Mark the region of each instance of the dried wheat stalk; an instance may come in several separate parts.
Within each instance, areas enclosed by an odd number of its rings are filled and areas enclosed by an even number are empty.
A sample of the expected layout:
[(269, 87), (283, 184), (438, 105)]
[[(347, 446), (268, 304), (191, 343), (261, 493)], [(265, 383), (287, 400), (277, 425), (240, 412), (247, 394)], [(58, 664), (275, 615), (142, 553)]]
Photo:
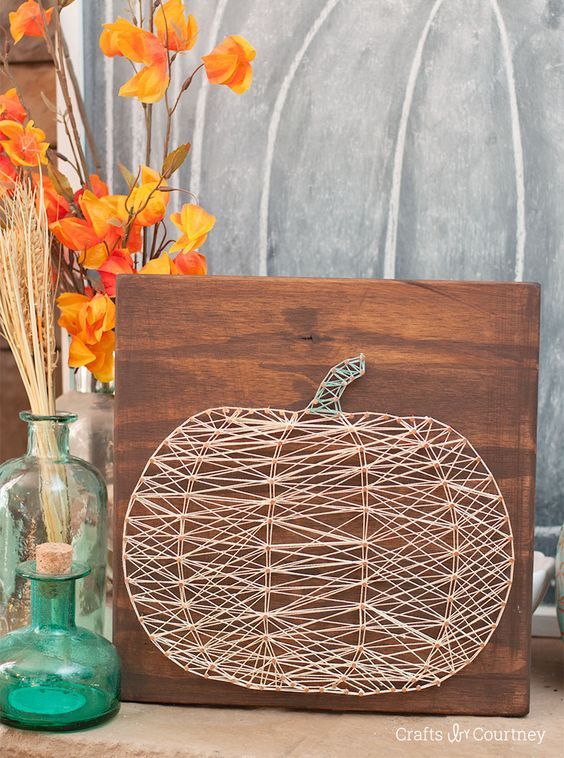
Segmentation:
[(55, 323), (54, 316), (55, 284), (51, 262), (51, 242), (47, 219), (42, 207), (36, 208), (36, 193), (29, 183), (24, 181), (16, 184), (13, 195), (4, 197), (0, 211), (0, 330), (12, 351), (29, 399), (31, 411), (38, 415), (52, 415), (55, 411), (53, 376), (56, 363)]
[[(43, 193), (40, 186), (37, 195), (29, 181), (17, 182), (13, 193), (4, 197), (0, 209), (0, 332), (7, 342), (14, 357), (28, 397), (32, 413), (39, 416), (52, 416), (55, 412), (54, 372), (57, 360), (55, 333), (55, 297), (56, 283), (51, 261), (51, 239), (42, 199)], [(68, 518), (68, 499), (65, 493), (58, 493), (53, 478), (59, 479), (63, 476), (62, 467), (47, 460), (56, 458), (56, 436), (52, 425), (46, 423), (37, 437), (41, 455), (41, 497), (46, 528), (50, 541), (59, 541), (66, 537)]]

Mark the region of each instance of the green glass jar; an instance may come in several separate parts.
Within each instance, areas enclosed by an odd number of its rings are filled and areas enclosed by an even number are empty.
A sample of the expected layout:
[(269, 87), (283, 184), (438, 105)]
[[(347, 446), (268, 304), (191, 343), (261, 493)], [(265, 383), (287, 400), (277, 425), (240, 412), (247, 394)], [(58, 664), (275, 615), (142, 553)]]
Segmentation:
[(119, 660), (114, 646), (104, 638), (75, 624), (75, 584), (89, 575), (89, 568), (79, 563), (73, 563), (70, 572), (57, 575), (38, 573), (35, 561), (29, 561), (18, 566), (18, 575), (25, 580), (31, 580), (31, 626), (12, 632), (0, 639), (0, 720), (12, 726), (27, 729), (60, 731), (84, 728), (108, 719), (119, 710)]
[(0, 466), (0, 635), (23, 626), (29, 618), (30, 601), (29, 584), (16, 574), (16, 568), (19, 563), (33, 558), (36, 545), (46, 541), (67, 543), (73, 546), (75, 559), (91, 568), (88, 578), (77, 584), (77, 619), (79, 624), (98, 633), (102, 632), (104, 623), (107, 538), (107, 494), (103, 478), (92, 465), (71, 455), (69, 451), (69, 427), (77, 418), (75, 414), (63, 413), (52, 416), (38, 416), (25, 412), (19, 415), (28, 425), (28, 449), (24, 456), (6, 462)]

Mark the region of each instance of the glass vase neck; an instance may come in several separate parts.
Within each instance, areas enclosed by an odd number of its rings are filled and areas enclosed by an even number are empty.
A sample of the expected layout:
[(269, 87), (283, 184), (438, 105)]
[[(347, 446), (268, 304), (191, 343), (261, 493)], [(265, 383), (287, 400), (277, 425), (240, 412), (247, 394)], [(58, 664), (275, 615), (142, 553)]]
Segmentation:
[(114, 394), (114, 382), (106, 383), (96, 380), (92, 373), (85, 367), (81, 367), (71, 372), (71, 380), (70, 385), (76, 393), (86, 394), (90, 393), (105, 394)]
[(75, 627), (75, 579), (64, 582), (53, 582), (42, 580), (31, 580), (31, 627), (36, 628), (47, 628), (65, 630)]
[(78, 563), (73, 563), (69, 573), (60, 575), (50, 575), (38, 573), (34, 560), (18, 565), (17, 571), (18, 575), (29, 580), (31, 584), (31, 626), (35, 629), (47, 629), (64, 631), (75, 627), (75, 584), (77, 579), (82, 578), (90, 573), (90, 569), (85, 565)]
[(50, 416), (35, 415), (28, 412), (20, 413), (20, 418), (28, 424), (28, 440), (27, 455), (37, 458), (59, 460), (66, 459), (69, 455), (69, 425), (78, 419), (75, 414), (66, 413), (57, 414)]

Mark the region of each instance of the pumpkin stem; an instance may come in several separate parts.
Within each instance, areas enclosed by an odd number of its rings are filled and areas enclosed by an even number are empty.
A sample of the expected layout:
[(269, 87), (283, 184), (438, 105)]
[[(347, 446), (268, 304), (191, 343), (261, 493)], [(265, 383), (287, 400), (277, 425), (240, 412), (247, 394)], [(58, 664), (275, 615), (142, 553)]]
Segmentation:
[(342, 412), (340, 400), (347, 386), (365, 374), (365, 357), (363, 353), (358, 356), (342, 361), (329, 371), (319, 388), (313, 400), (306, 409), (307, 412), (314, 414), (334, 416), (338, 415)]

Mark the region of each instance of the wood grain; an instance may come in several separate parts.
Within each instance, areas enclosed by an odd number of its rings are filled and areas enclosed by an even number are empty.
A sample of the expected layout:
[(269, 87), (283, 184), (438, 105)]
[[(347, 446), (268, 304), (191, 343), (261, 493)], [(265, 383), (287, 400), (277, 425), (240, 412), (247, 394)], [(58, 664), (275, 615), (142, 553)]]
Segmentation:
[(342, 696), (264, 693), (190, 676), (166, 659), (149, 641), (135, 617), (124, 587), (119, 550), (116, 544), (114, 637), (123, 661), (123, 698), (151, 702), (281, 706), (338, 710), (523, 715), (528, 712), (532, 550), (533, 539), (539, 312), (539, 286), (524, 284), (244, 278), (119, 277), (116, 421), (117, 500), (115, 534), (121, 536), (127, 503), (148, 457), (166, 435), (190, 415), (218, 405), (301, 409), (311, 399), (327, 368), (347, 356), (365, 352), (370, 369), (362, 381), (350, 386), (343, 403), (345, 411), (383, 411), (396, 415), (428, 415), (449, 424), (471, 441), (495, 475), (509, 510), (515, 536), (515, 578), (507, 609), (490, 643), (472, 664), (440, 687), (409, 694), (390, 694), (358, 698)]

